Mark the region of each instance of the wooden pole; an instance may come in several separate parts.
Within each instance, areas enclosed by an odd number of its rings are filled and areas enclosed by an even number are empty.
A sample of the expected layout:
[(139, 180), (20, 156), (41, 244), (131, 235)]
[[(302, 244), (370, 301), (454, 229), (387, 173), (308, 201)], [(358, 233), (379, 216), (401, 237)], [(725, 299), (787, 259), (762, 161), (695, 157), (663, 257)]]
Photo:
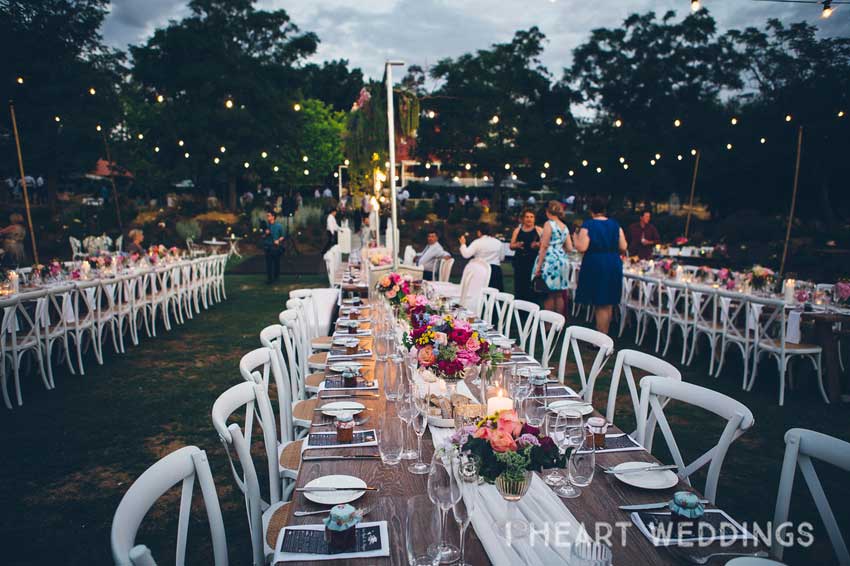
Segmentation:
[(107, 162), (107, 166), (109, 173), (109, 177), (112, 187), (114, 204), (120, 232), (123, 236), (123, 226), (121, 218), (120, 209), (117, 190), (112, 169), (112, 163), (111, 154), (107, 138), (106, 137), (105, 132), (101, 132), (105, 148)]
[(684, 236), (687, 239), (689, 232), (689, 228), (694, 204), (695, 190), (701, 153), (701, 151), (696, 149), (696, 155), (692, 179), (686, 224)]
[(19, 136), (13, 102), (10, 99), (9, 105), (16, 146), (20, 174), (23, 191), (26, 212), (30, 235), (33, 253), (34, 263), (38, 265), (39, 261), (36, 242), (31, 215), (30, 204), (28, 196), (28, 190), (23, 163), (22, 154)]
[(797, 151), (791, 203), (782, 256), (779, 273), (780, 280), (784, 273), (790, 239), (790, 235), (794, 217), (799, 176), (801, 157), (801, 150), (803, 131), (803, 126), (799, 126), (798, 130), (797, 147)]

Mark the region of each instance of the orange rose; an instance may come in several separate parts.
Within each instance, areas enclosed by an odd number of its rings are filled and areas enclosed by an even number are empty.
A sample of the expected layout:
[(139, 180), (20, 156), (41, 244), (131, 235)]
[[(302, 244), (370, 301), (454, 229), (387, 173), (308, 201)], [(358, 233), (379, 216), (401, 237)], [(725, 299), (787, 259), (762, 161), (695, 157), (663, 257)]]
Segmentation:
[(522, 423), (519, 419), (515, 410), (503, 411), (499, 412), (498, 419), (497, 429), (514, 437), (518, 437), (522, 429)]
[(473, 436), (475, 438), (481, 438), (487, 440), (490, 435), (491, 429), (483, 426), (474, 431)]
[(432, 346), (429, 345), (422, 348), (418, 351), (418, 358), (419, 364), (423, 367), (428, 367), (432, 365), (436, 362), (436, 358), (434, 354)]
[(492, 448), (495, 452), (500, 452), (515, 451), (517, 447), (513, 437), (508, 433), (498, 429), (490, 432), (489, 437), (489, 441)]

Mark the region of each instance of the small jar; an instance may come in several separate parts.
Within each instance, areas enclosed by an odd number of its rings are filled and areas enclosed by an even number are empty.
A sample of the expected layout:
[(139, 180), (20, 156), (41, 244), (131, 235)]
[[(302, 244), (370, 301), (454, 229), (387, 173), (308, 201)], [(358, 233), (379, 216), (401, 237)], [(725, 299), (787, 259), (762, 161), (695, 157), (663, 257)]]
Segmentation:
[(349, 387), (357, 387), (357, 372), (353, 370), (345, 370), (342, 375), (343, 377), (343, 386), (348, 388)]
[(355, 339), (349, 339), (345, 344), (346, 350), (346, 354), (353, 355), (357, 353), (359, 349), (359, 340)]
[(696, 494), (686, 491), (679, 491), (674, 494), (673, 499), (669, 504), (669, 508), (671, 512), (671, 522), (675, 525), (677, 529), (684, 523), (692, 524), (697, 521), (704, 515), (704, 508)]
[(355, 322), (353, 323), (349, 323), (348, 326), (348, 333), (353, 335), (357, 333), (358, 327), (359, 325)]
[(342, 413), (336, 417), (335, 425), (336, 427), (337, 443), (342, 444), (352, 443), (355, 424), (354, 417), (351, 413)]
[(547, 382), (548, 370), (544, 370), (532, 370), (529, 376), (528, 380), (531, 387), (531, 396), (536, 397), (545, 398), (547, 393)]
[(593, 436), (594, 446), (597, 449), (605, 448), (605, 437), (608, 425), (607, 421), (601, 417), (589, 417), (586, 424), (588, 434)]
[(325, 527), (325, 539), (329, 546), (337, 550), (354, 550), (356, 542), (356, 527), (363, 516), (352, 506), (348, 504), (341, 504), (331, 508), (329, 515), (324, 521)]
[(359, 309), (355, 308), (351, 308), (349, 311), (349, 319), (352, 320), (358, 320), (360, 315), (360, 313)]

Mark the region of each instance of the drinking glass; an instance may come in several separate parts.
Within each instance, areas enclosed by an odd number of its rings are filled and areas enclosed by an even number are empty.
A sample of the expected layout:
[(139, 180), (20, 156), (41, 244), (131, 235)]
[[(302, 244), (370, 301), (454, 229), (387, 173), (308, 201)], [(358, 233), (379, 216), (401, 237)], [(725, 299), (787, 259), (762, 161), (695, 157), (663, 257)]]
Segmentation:
[(535, 400), (533, 399), (527, 406), (525, 411), (526, 421), (529, 425), (538, 428), (542, 428), (547, 409), (544, 404), (544, 400)]
[(595, 449), (594, 436), (591, 434), (585, 434), (579, 447), (573, 451), (568, 460), (568, 467), (569, 481), (574, 485), (578, 487), (585, 487), (591, 484), (594, 475), (595, 467)]
[(385, 411), (380, 420), (379, 427), (375, 429), (381, 459), (384, 464), (390, 466), (394, 466), (400, 464), (403, 447), (403, 443), (402, 428), (396, 417), (390, 414)]
[(461, 491), (461, 498), (453, 507), (453, 515), (459, 527), (460, 533), (460, 560), (457, 566), (471, 566), (465, 559), (465, 534), (477, 505), (477, 494), (479, 474), (477, 460), (468, 454), (461, 454), (456, 462), (455, 471)]
[(395, 355), (391, 355), (388, 361), (384, 363), (384, 377), (383, 382), (384, 394), (387, 400), (391, 401), (395, 401), (399, 399), (402, 382), (401, 371), (402, 373), (402, 360), (401, 356)]
[(439, 540), (440, 534), (440, 528), (438, 508), (432, 502), (428, 496), (419, 495), (407, 499), (407, 512), (405, 522), (405, 533), (408, 564), (412, 566), (436, 566), (440, 563), (439, 556), (434, 550), (434, 541)]
[(429, 466), (422, 461), (422, 438), (427, 428), (427, 410), (420, 407), (417, 402), (416, 410), (411, 418), (411, 425), (417, 437), (417, 461), (408, 466), (408, 471), (414, 474), (421, 475), (429, 473)]
[(414, 401), (410, 394), (404, 394), (400, 399), (398, 409), (398, 413), (399, 417), (404, 424), (402, 428), (402, 451), (401, 458), (407, 460), (417, 459), (417, 451), (413, 449), (408, 450), (406, 441), (407, 431), (411, 424), (412, 418), (418, 410)]
[[(548, 436), (555, 442), (556, 446), (560, 446), (566, 433), (566, 416), (563, 412), (555, 413), (550, 412), (546, 414), (544, 422), (544, 433)], [(564, 480), (563, 476), (558, 469), (553, 467), (547, 471), (543, 478), (546, 484), (554, 487), (562, 484)]]
[(440, 508), (441, 532), (439, 544), (435, 545), (440, 559), (440, 563), (449, 564), (457, 561), (460, 556), (460, 549), (448, 542), (446, 534), (448, 524), (447, 519), (448, 512), (461, 498), (460, 484), (454, 470), (456, 460), (450, 454), (443, 450), (436, 450), (433, 456), (428, 474), (428, 494), (433, 503)]
[[(564, 431), (557, 439), (553, 438), (562, 454), (566, 454), (571, 449), (575, 450), (582, 443), (584, 432), (581, 413), (574, 410), (563, 410), (559, 412), (559, 417), (563, 419)], [(567, 468), (563, 474), (563, 483), (554, 490), (557, 495), (563, 498), (576, 498), (581, 494), (580, 490), (572, 485)]]
[(576, 542), (572, 544), (571, 553), (571, 564), (575, 564), (578, 566), (610, 566), (612, 563), (612, 552), (610, 547), (600, 542)]

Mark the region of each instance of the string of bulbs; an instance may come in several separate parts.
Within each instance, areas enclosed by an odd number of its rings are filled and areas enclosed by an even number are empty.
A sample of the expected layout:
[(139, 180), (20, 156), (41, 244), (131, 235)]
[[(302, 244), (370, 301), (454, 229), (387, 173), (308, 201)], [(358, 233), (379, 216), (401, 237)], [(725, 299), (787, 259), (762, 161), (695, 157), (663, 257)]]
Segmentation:
[[(848, 1), (836, 0), (755, 0), (753, 1), (766, 2), (785, 3), (808, 4), (822, 5), (820, 18), (827, 19), (831, 17), (834, 11), (833, 5), (844, 4), (850, 4)], [(690, 0), (690, 7), (692, 12), (698, 12), (702, 7), (701, 0)]]

